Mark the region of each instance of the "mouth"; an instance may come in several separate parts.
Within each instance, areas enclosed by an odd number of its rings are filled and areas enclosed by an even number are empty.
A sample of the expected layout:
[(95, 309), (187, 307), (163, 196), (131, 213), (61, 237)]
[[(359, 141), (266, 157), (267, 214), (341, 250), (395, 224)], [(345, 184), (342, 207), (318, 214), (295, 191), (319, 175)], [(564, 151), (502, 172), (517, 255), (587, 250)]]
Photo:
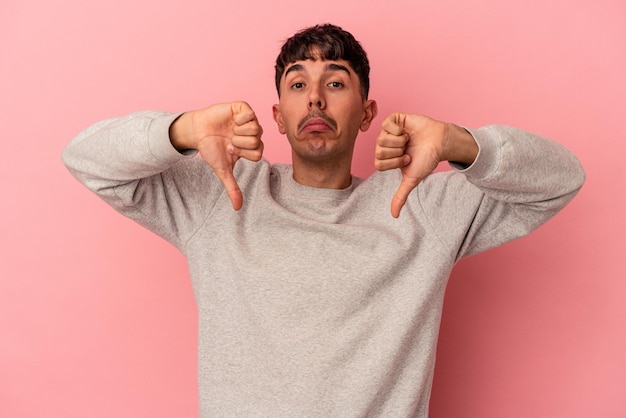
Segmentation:
[(299, 123), (298, 130), (302, 132), (315, 132), (334, 131), (336, 128), (336, 122), (329, 117), (325, 115), (320, 113), (310, 114), (306, 117)]

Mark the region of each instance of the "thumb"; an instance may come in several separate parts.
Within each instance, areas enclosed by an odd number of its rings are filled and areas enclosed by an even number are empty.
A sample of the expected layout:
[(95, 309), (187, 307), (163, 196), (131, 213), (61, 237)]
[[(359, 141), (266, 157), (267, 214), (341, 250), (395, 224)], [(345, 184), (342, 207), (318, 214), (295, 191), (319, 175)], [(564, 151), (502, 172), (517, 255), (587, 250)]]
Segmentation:
[(242, 208), (243, 202), (243, 198), (242, 193), (235, 179), (233, 174), (232, 169), (214, 169), (215, 173), (224, 186), (227, 193), (232, 204), (233, 209), (237, 211)]
[(420, 180), (419, 178), (412, 178), (407, 176), (403, 174), (401, 183), (392, 199), (391, 208), (391, 213), (394, 218), (398, 218), (401, 210), (405, 204), (408, 197), (412, 190), (419, 184)]

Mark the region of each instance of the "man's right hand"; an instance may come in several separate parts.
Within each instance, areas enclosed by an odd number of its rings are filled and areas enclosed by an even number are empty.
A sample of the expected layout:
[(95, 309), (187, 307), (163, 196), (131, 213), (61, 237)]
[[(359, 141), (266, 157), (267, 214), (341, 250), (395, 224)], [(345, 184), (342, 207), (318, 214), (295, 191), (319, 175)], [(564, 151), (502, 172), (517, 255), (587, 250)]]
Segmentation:
[(261, 140), (262, 129), (252, 108), (246, 102), (233, 102), (213, 105), (204, 109), (183, 113), (170, 127), (170, 139), (173, 146), (179, 151), (192, 150), (197, 150), (203, 159), (214, 171), (225, 187), (234, 209), (238, 210), (242, 207), (243, 199), (241, 191), (233, 175), (233, 168), (238, 158), (243, 158), (253, 161), (258, 161), (262, 158), (263, 144)]

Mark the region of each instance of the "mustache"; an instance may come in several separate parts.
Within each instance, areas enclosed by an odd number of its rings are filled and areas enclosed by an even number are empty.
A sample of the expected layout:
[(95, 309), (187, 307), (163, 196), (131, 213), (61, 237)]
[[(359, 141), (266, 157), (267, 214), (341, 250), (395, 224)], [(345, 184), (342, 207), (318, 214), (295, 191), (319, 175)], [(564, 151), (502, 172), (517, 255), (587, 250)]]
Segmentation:
[(319, 118), (323, 120), (330, 126), (335, 130), (337, 129), (337, 122), (335, 121), (320, 110), (315, 110), (310, 112), (299, 122), (297, 127), (300, 131), (308, 121), (313, 118)]

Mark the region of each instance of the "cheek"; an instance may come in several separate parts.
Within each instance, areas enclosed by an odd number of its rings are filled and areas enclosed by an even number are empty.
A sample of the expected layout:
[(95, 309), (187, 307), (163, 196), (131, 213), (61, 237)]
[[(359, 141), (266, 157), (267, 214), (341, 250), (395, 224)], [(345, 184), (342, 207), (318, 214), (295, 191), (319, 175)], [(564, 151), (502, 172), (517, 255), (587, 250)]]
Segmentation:
[(297, 125), (299, 121), (299, 115), (291, 110), (294, 107), (287, 106), (286, 111), (282, 113), (282, 117), (281, 119), (282, 125), (284, 130), (288, 131), (292, 131)]
[(283, 132), (281, 133), (287, 133), (291, 131), (292, 131), (294, 124), (292, 121), (292, 120), (288, 115), (284, 115), (283, 119), (282, 120), (282, 126)]
[(347, 117), (347, 122), (352, 130), (359, 130), (362, 124), (364, 117), (364, 113), (361, 107), (359, 102), (359, 104), (353, 104), (355, 111), (350, 113)]

